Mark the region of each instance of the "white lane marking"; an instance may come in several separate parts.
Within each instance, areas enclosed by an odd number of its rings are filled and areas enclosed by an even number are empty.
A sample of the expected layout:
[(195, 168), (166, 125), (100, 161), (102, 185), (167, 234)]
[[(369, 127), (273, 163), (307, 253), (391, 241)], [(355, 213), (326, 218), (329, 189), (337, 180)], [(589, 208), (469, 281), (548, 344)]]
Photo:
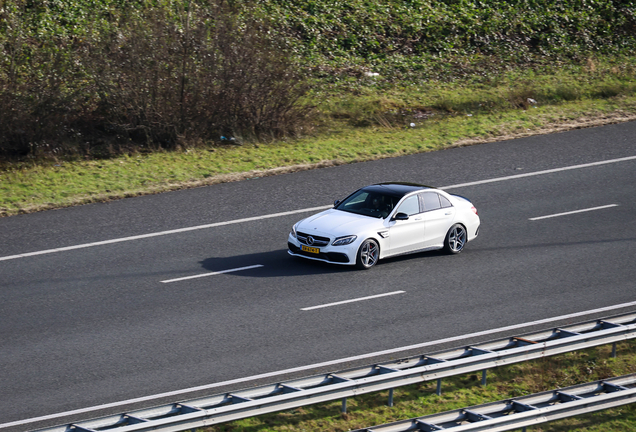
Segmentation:
[(382, 297), (405, 293), (405, 291), (397, 291), (393, 292), (375, 295), (369, 296), (337, 302), (309, 307), (299, 309), (305, 311), (329, 307), (339, 305), (355, 302), (363, 301)]
[(577, 169), (585, 168), (603, 165), (627, 161), (636, 160), (636, 156), (607, 160), (584, 164), (547, 170), (533, 172), (521, 174), (478, 181), (441, 187), (440, 189), (447, 189), (464, 187), (484, 184), (511, 180), (521, 178), (541, 175), (554, 173)]
[(146, 234), (83, 244), (53, 249), (32, 252), (9, 256), (0, 257), (0, 261), (15, 259), (33, 256), (73, 250), (116, 243), (143, 239), (160, 236), (210, 228), (228, 225), (273, 218), (307, 212), (323, 210), (333, 207), (333, 205), (302, 209), (285, 212), (227, 221), (197, 226)]
[[(22, 258), (33, 256), (60, 252), (84, 248), (142, 239), (215, 227), (266, 219), (313, 211), (325, 210), (333, 206), (329, 205), (272, 214), (209, 224), (134, 236), (72, 246), (46, 250), (26, 253), (9, 256), (0, 257), (0, 261)], [(560, 168), (497, 178), (440, 187), (440, 189), (451, 189), (497, 182), (570, 170), (621, 162), (635, 160), (636, 156), (622, 158)]]
[(611, 205), (600, 206), (591, 208), (583, 209), (567, 212), (549, 215), (542, 216), (531, 218), (529, 218), (530, 221), (534, 221), (544, 219), (557, 217), (586, 212), (604, 209), (610, 208), (618, 206), (618, 204), (609, 204)]
[(204, 277), (217, 275), (234, 272), (252, 269), (256, 268), (263, 267), (263, 265), (253, 265), (244, 267), (225, 270), (200, 274), (189, 276), (178, 278), (168, 280), (160, 281), (162, 283), (168, 283), (186, 280)]
[(270, 378), (292, 373), (299, 372), (361, 360), (416, 349), (483, 336), (494, 334), (505, 331), (520, 329), (538, 325), (548, 324), (555, 321), (572, 319), (590, 314), (601, 313), (623, 308), (636, 306), (636, 301), (575, 313), (492, 329), (428, 342), (355, 356), (277, 371), (205, 385), (121, 401), (115, 402), (23, 420), (0, 424), (0, 429), (12, 427), (74, 415), (86, 413), (160, 399), (168, 397), (172, 397), (194, 392), (213, 389), (219, 387), (243, 383), (261, 379)]

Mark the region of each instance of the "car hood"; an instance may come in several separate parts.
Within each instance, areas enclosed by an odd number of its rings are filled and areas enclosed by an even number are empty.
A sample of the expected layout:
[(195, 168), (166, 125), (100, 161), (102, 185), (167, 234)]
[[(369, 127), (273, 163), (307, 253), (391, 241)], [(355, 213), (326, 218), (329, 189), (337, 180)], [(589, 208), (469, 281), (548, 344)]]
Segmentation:
[(305, 219), (300, 222), (297, 227), (298, 230), (309, 234), (313, 232), (336, 236), (358, 234), (365, 231), (365, 230), (383, 226), (383, 219), (364, 216), (333, 209), (330, 209)]

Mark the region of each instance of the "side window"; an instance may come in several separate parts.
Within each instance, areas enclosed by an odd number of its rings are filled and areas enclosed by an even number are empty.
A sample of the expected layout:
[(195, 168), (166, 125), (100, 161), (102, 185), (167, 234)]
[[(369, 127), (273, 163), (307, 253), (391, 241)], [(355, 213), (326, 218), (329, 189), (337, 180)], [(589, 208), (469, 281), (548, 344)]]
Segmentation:
[(424, 211), (428, 211), (435, 210), (441, 208), (439, 195), (434, 192), (420, 193), (424, 207)]
[(450, 201), (445, 197), (441, 195), (439, 195), (440, 200), (442, 208), (445, 208), (452, 207), (452, 205)]
[(409, 197), (399, 206), (398, 211), (406, 214), (410, 216), (420, 213), (419, 202), (417, 194)]

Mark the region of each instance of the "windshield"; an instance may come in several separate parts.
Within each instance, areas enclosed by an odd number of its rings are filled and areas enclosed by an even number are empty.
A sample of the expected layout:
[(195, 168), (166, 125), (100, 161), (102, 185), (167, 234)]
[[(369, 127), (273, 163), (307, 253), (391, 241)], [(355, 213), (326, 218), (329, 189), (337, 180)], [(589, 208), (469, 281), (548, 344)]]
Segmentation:
[(335, 208), (339, 210), (362, 215), (379, 218), (386, 218), (391, 212), (400, 200), (400, 197), (380, 193), (366, 190), (359, 190), (348, 197), (343, 201), (338, 204)]

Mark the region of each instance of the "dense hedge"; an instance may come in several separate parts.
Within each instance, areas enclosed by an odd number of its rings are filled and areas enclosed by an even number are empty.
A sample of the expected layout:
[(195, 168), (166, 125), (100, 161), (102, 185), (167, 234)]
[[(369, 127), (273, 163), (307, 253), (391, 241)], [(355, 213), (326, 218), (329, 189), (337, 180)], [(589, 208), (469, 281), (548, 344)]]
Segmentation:
[(452, 69), (455, 76), (471, 69), (449, 68), (449, 64), (487, 63), (493, 67), (518, 67), (545, 61), (582, 61), (593, 55), (633, 55), (636, 44), (636, 1), (606, 0), (373, 0), (113, 0), (1, 0), (0, 11), (0, 156), (27, 155), (54, 151), (99, 156), (147, 145), (173, 148), (185, 142), (218, 140), (222, 137), (263, 137), (293, 134), (304, 121), (307, 110), (301, 103), (310, 77), (319, 86), (351, 64), (361, 70), (370, 67), (393, 71), (396, 78)]
[(373, 81), (375, 86), (381, 88), (402, 87), (413, 83), (474, 78), (487, 82), (501, 73), (530, 67), (550, 71), (566, 65), (582, 64), (604, 58), (620, 64), (625, 57), (633, 57), (636, 52), (636, 0), (312, 0), (256, 0), (257, 11), (268, 17), (284, 35), (287, 43), (309, 68), (311, 76), (320, 78), (320, 84), (338, 83), (340, 91), (357, 91), (363, 83), (349, 79), (370, 72), (379, 72), (381, 77)]
[(471, 53), (517, 55), (530, 54), (578, 56), (592, 52), (611, 53), (634, 49), (636, 38), (636, 2), (620, 0), (376, 0), (303, 0), (291, 2), (283, 0), (261, 0), (258, 2), (271, 16), (275, 16), (288, 35), (300, 41), (300, 48), (305, 55), (319, 54), (329, 57), (356, 56), (368, 58), (395, 54), (464, 54)]
[(259, 0), (259, 7), (276, 21), (296, 50), (322, 79), (337, 81), (344, 75), (358, 75), (372, 69), (384, 77), (383, 83), (390, 85), (427, 80), (450, 80), (472, 75), (490, 75), (521, 67), (583, 62), (589, 57), (633, 55), (636, 45), (636, 2), (616, 0), (350, 0), (304, 0), (289, 2), (282, 0)]

